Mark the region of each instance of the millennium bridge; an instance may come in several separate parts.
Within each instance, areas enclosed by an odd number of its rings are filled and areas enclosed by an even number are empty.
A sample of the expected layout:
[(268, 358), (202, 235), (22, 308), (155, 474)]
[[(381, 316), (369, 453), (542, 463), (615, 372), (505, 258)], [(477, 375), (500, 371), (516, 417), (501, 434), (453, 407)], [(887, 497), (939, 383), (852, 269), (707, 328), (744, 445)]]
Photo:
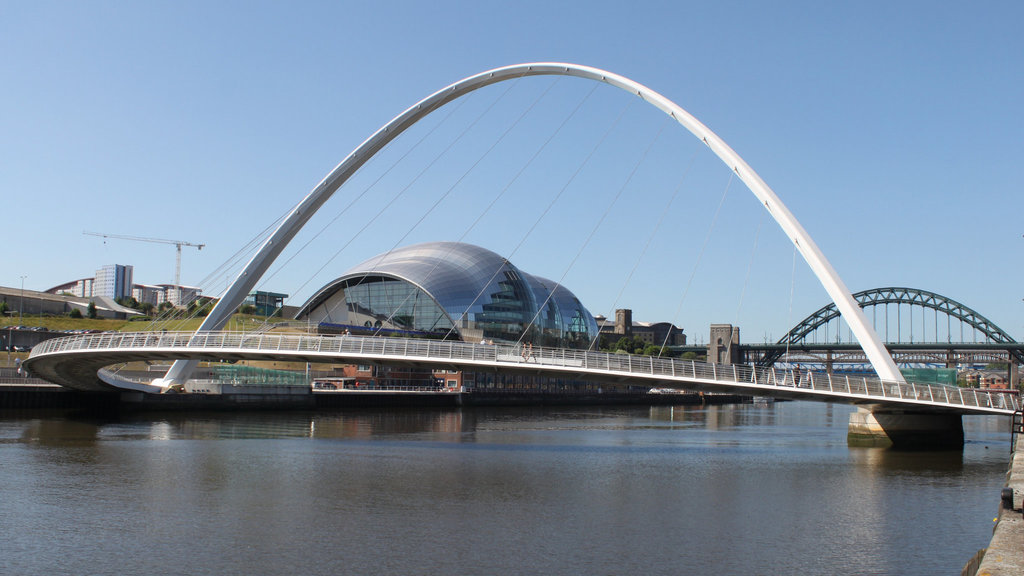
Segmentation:
[[(195, 333), (139, 333), (82, 335), (50, 340), (36, 347), (24, 365), (32, 372), (52, 382), (80, 389), (160, 391), (185, 385), (198, 362), (237, 359), (391, 364), (568, 376), (619, 384), (650, 383), (652, 387), (670, 387), (854, 404), (864, 408), (851, 416), (851, 435), (884, 436), (895, 441), (901, 435), (940, 437), (948, 444), (963, 444), (962, 414), (1010, 414), (1021, 408), (1017, 395), (1008, 392), (972, 391), (906, 382), (889, 351), (867, 319), (858, 302), (805, 229), (778, 196), (748, 164), (714, 132), (673, 101), (635, 81), (601, 69), (565, 63), (528, 63), (493, 69), (456, 82), (424, 98), (388, 122), (355, 149), (285, 216), (214, 306)], [(625, 91), (663, 112), (704, 144), (753, 195), (788, 238), (832, 299), (836, 316), (840, 316), (879, 378), (843, 378), (763, 367), (700, 363), (681, 360), (556, 349), (536, 348), (526, 354), (519, 345), (502, 343), (492, 345), (447, 341), (221, 332), (228, 320), (300, 229), (348, 179), (378, 152), (414, 124), (450, 102), (486, 86), (533, 76), (567, 76), (606, 84)], [(130, 382), (104, 367), (120, 363), (160, 359), (175, 360), (165, 376), (149, 383)]]
[(120, 378), (114, 372), (99, 373), (104, 366), (142, 360), (195, 360), (199, 361), (276, 360), (314, 363), (346, 363), (403, 365), (436, 369), (484, 371), (567, 377), (616, 385), (642, 384), (659, 387), (822, 401), (932, 413), (1011, 415), (1022, 408), (1018, 394), (1007, 391), (983, 391), (941, 386), (778, 369), (708, 363), (676, 359), (557, 348), (530, 347), (510, 344), (487, 344), (407, 338), (227, 332), (144, 332), (91, 334), (48, 340), (35, 348), (28, 362), (33, 372), (48, 380), (70, 388), (107, 392), (115, 382), (119, 388), (155, 391), (153, 384)]

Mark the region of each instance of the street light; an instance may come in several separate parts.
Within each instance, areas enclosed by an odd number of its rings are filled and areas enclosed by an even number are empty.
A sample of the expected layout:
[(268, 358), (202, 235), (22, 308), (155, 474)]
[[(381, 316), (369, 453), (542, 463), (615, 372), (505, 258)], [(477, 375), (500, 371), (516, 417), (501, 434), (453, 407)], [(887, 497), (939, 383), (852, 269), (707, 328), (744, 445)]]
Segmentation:
[(20, 276), (21, 280), (21, 292), (19, 304), (19, 325), (23, 324), (22, 318), (24, 299), (24, 281), (27, 275)]

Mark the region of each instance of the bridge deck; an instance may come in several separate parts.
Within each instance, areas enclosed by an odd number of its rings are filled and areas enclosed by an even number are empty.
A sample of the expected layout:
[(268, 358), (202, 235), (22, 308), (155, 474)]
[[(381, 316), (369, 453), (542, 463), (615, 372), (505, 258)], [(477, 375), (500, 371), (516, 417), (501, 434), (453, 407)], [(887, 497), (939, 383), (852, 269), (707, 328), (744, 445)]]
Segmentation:
[(72, 388), (110, 391), (110, 386), (99, 379), (98, 370), (104, 366), (131, 361), (161, 359), (235, 360), (242, 359), (331, 363), (394, 364), (477, 371), (498, 371), (602, 381), (617, 385), (645, 385), (865, 405), (876, 409), (1010, 415), (1022, 405), (1016, 392), (966, 390), (944, 386), (883, 381), (874, 378), (836, 377), (819, 373), (801, 373), (770, 368), (710, 364), (684, 360), (564, 349), (534, 348), (527, 355), (522, 346), (413, 339), (228, 332), (191, 333), (151, 332), (147, 333), (112, 333), (77, 335), (46, 341), (36, 347), (25, 365), (31, 372), (49, 381)]

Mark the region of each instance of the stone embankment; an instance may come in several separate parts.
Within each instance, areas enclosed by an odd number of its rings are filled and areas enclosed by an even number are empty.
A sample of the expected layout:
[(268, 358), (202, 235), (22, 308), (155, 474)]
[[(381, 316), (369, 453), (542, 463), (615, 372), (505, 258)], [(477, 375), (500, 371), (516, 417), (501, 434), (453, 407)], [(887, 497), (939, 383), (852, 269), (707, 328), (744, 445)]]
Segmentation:
[(963, 570), (962, 576), (1019, 576), (1024, 573), (1024, 447), (1021, 426), (1021, 414), (1014, 418), (1015, 440), (1006, 486), (1002, 491), (996, 525), (988, 548), (978, 553)]

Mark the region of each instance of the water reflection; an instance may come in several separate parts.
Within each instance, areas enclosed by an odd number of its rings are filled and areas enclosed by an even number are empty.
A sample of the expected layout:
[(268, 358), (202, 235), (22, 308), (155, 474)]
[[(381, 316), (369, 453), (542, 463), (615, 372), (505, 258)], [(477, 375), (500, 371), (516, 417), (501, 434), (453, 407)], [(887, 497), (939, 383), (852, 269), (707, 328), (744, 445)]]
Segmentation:
[(851, 448), (851, 459), (865, 470), (870, 470), (879, 473), (907, 473), (914, 474), (926, 471), (951, 472), (958, 472), (963, 470), (964, 458), (964, 452), (960, 450), (952, 451), (903, 451), (886, 448)]
[[(9, 430), (16, 425), (21, 441), (45, 446), (88, 445), (100, 440), (257, 439), (311, 438), (316, 439), (378, 439), (394, 437), (461, 443), (472, 442), (495, 432), (591, 431), (640, 430), (721, 432), (730, 437), (745, 434), (754, 442), (759, 434), (768, 429), (798, 434), (815, 428), (815, 437), (826, 444), (838, 438), (844, 440), (851, 407), (795, 403), (771, 403), (757, 405), (708, 406), (592, 407), (537, 407), (422, 409), (372, 409), (324, 412), (258, 412), (186, 414), (140, 414), (104, 418), (51, 415), (45, 417), (1, 420)], [(1008, 419), (999, 417), (964, 417), (968, 449), (1008, 443)], [(853, 459), (870, 467), (946, 461), (950, 456), (932, 452), (916, 454), (863, 448), (851, 451)]]
[(28, 420), (22, 431), (21, 440), (27, 443), (46, 447), (85, 446), (94, 445), (98, 438), (98, 426), (93, 422), (64, 419), (47, 418)]
[(11, 552), (4, 556), (11, 573), (42, 573), (57, 565), (72, 573), (422, 573), (536, 573), (927, 574), (955, 572), (991, 536), (991, 514), (1006, 467), (1007, 439), (999, 422), (964, 420), (969, 440), (962, 453), (910, 453), (845, 446), (848, 407), (778, 403), (738, 406), (500, 408), (181, 415), (159, 414), (100, 419), (46, 418), (0, 419), (0, 513)]

